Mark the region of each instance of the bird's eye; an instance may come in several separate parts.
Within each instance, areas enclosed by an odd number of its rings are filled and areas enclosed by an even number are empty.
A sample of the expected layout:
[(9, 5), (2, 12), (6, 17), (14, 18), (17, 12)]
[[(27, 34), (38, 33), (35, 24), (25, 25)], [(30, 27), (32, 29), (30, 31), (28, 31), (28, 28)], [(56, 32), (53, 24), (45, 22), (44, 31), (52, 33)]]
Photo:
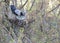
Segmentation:
[(21, 12), (20, 11), (20, 16), (24, 16), (25, 15)]

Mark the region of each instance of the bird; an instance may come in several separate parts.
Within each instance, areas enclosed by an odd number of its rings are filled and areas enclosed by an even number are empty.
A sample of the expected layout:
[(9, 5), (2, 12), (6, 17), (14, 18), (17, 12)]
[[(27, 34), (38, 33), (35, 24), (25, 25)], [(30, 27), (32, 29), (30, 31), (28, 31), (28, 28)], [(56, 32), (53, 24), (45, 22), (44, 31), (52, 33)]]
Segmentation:
[[(19, 24), (19, 25), (24, 23), (21, 22), (26, 19), (26, 16), (24, 15), (26, 15), (24, 11), (17, 9), (14, 5), (10, 5), (11, 12), (15, 15), (17, 20), (15, 20), (17, 21), (13, 23), (19, 22), (16, 24)], [(18, 37), (18, 29), (16, 29), (16, 27), (17, 25), (16, 25), (14, 29), (14, 32), (17, 37)], [(13, 15), (12, 14), (12, 16), (13, 16)]]
[(18, 16), (20, 12), (20, 10), (19, 10), (13, 5), (9, 6), (11, 7), (11, 10), (14, 15)]
[(11, 10), (14, 15), (16, 15), (16, 18), (19, 20), (24, 20), (25, 18), (25, 13), (18, 9), (13, 5), (11, 5)]

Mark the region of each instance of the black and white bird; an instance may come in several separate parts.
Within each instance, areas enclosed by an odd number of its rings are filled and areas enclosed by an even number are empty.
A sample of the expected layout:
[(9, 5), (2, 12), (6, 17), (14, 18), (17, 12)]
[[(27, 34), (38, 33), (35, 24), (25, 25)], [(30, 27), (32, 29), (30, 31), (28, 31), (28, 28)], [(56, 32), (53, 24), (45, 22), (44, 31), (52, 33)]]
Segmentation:
[(18, 9), (13, 5), (11, 5), (11, 10), (14, 15), (16, 15), (16, 18), (19, 20), (24, 20), (25, 18), (25, 13)]
[[(26, 19), (26, 13), (25, 12), (18, 9), (13, 5), (11, 5), (10, 8), (12, 12), (16, 17), (19, 21), (18, 23), (19, 25), (23, 23), (21, 22)], [(14, 30), (14, 34), (15, 33), (17, 37), (18, 35), (18, 30), (17, 32), (18, 28), (17, 30), (15, 26)], [(12, 14), (12, 16), (13, 16), (13, 15)]]

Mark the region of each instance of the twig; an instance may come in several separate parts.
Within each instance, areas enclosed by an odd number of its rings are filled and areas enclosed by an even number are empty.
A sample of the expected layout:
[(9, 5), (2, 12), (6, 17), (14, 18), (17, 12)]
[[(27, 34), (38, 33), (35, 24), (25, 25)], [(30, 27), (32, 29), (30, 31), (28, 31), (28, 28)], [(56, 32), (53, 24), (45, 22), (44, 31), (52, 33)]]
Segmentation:
[(25, 6), (28, 1), (29, 0), (25, 0), (27, 1), (19, 8), (21, 9)]
[(47, 13), (47, 14), (53, 11), (59, 7), (60, 5), (59, 3), (57, 6)]
[(44, 2), (42, 1), (44, 0), (42, 0), (40, 10), (42, 10)]
[[(24, 36), (22, 40), (23, 43), (25, 42), (26, 39), (29, 43), (33, 43), (32, 42), (28, 37)], [(24, 41), (24, 39), (25, 39), (25, 40)]]
[(20, 0), (21, 4), (22, 6), (22, 0)]
[(29, 10), (30, 12), (35, 2), (35, 0), (33, 0), (32, 4)]
[(0, 22), (0, 25), (2, 25), (4, 30), (8, 33), (9, 33), (9, 32), (6, 27), (2, 24)]

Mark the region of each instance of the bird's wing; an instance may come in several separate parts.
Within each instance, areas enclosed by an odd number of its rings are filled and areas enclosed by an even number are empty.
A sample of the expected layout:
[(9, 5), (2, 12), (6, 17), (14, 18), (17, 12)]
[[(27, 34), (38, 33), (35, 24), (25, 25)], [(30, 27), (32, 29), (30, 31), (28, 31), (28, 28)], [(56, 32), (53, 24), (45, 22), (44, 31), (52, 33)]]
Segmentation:
[(21, 11), (17, 9), (16, 8), (15, 12), (17, 15), (21, 15), (20, 14)]

